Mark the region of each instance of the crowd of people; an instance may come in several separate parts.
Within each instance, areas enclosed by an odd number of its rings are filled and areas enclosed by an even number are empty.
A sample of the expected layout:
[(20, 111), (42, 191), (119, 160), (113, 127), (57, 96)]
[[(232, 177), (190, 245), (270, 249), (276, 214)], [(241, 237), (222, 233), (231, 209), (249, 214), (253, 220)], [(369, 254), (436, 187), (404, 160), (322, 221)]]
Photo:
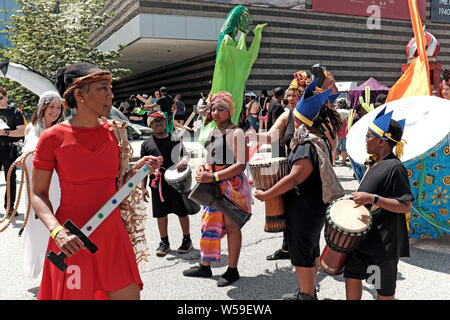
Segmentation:
[(186, 119), (187, 110), (186, 106), (182, 100), (182, 96), (178, 94), (174, 97), (168, 94), (168, 90), (166, 87), (162, 87), (158, 90), (154, 90), (152, 96), (145, 93), (141, 95), (131, 95), (128, 100), (120, 102), (118, 101), (114, 101), (113, 105), (127, 117), (130, 121), (132, 123), (150, 127), (148, 120), (150, 114), (154, 111), (158, 110), (164, 112), (167, 118), (167, 132), (170, 133), (174, 130), (173, 124), (173, 120), (175, 120), (181, 125), (183, 125)]
[[(117, 192), (123, 150), (108, 121), (100, 120), (110, 112), (114, 96), (111, 89), (112, 76), (110, 72), (88, 63), (78, 63), (58, 69), (56, 84), (58, 92), (47, 92), (41, 95), (33, 118), (26, 128), (21, 113), (7, 107), (7, 91), (0, 86), (0, 117), (9, 127), (0, 130), (1, 164), (6, 172), (19, 155), (15, 142), (25, 136), (24, 151), (36, 151), (22, 163), (31, 173), (31, 198), (33, 222), (26, 228), (24, 270), (26, 276), (35, 277), (43, 273), (38, 299), (94, 299), (100, 291), (109, 299), (139, 299), (143, 286), (128, 230), (122, 220), (119, 207), (115, 209), (89, 238), (100, 248), (94, 255), (87, 252), (85, 243), (62, 224), (69, 219), (81, 228), (90, 218), (92, 214)], [(339, 153), (345, 166), (347, 158), (345, 143), (347, 125), (338, 110), (354, 108), (360, 118), (367, 112), (361, 105), (350, 107), (346, 99), (338, 99), (339, 94), (332, 73), (323, 66), (315, 65), (311, 71), (299, 70), (286, 88), (278, 87), (269, 92), (263, 89), (259, 96), (251, 92), (247, 93), (239, 122), (235, 124), (230, 120), (237, 109), (230, 93), (223, 91), (211, 95), (201, 116), (217, 124), (209, 134), (205, 145), (207, 155), (195, 171), (196, 183), (215, 183), (221, 193), (242, 211), (252, 214), (252, 188), (245, 172), (249, 159), (244, 132), (250, 129), (259, 141), (271, 143), (273, 155), (288, 158), (289, 173), (267, 190), (255, 190), (253, 195), (262, 202), (283, 194), (286, 222), (281, 248), (269, 256), (266, 260), (289, 259), (295, 268), (299, 287), (297, 292), (284, 295), (283, 299), (317, 300), (315, 283), (319, 265), (319, 239), (326, 220), (326, 211), (332, 201), (342, 197), (342, 189), (332, 168)], [(367, 265), (378, 265), (382, 272), (381, 286), (377, 290), (379, 299), (394, 299), (399, 257), (409, 256), (405, 214), (411, 209), (412, 195), (406, 170), (398, 158), (405, 120), (395, 120), (383, 109), (367, 128), (366, 143), (367, 152), (373, 156), (368, 164), (368, 171), (353, 197), (357, 206), (370, 206), (375, 217), (371, 229), (359, 248), (349, 255), (344, 274), (348, 299), (360, 299), (362, 291), (361, 280), (368, 278)], [(157, 250), (157, 256), (164, 256), (170, 249), (167, 215), (171, 213), (178, 215), (183, 237), (178, 253), (188, 253), (196, 242), (190, 238), (189, 213), (178, 192), (165, 182), (163, 177), (165, 170), (174, 165), (179, 173), (187, 169), (189, 156), (173, 135), (174, 120), (184, 122), (185, 106), (178, 95), (173, 99), (164, 86), (150, 96), (142, 95), (144, 102), (134, 96), (118, 107), (131, 121), (152, 127), (153, 135), (141, 145), (141, 158), (122, 176), (121, 185), (146, 165), (150, 175), (140, 183), (143, 201), (149, 201), (148, 186), (151, 190), (151, 211), (157, 220), (161, 241)], [(243, 234), (233, 219), (213, 206), (203, 206), (201, 215), (200, 264), (182, 272), (185, 277), (212, 278), (211, 263), (221, 260), (221, 239), (227, 235), (229, 258), (227, 271), (216, 281), (219, 287), (230, 285), (239, 279), (238, 265)], [(65, 286), (65, 274), (43, 256), (47, 250), (65, 253), (67, 265), (74, 265), (81, 269), (83, 275), (79, 289)], [(449, 100), (449, 75), (447, 70), (437, 95)], [(73, 118), (64, 120), (62, 106), (78, 110)], [(13, 208), (15, 193), (14, 182), (11, 186), (11, 203), (7, 203), (5, 194), (5, 208)], [(378, 96), (374, 107), (383, 106), (386, 96)]]

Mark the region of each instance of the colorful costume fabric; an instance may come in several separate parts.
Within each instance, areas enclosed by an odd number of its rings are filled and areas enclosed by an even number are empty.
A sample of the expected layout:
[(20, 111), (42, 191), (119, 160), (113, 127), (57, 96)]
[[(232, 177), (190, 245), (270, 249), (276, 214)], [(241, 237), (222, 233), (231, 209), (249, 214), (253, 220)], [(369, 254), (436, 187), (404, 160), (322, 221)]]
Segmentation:
[[(202, 216), (201, 225), (201, 238), (200, 243), (201, 259), (204, 261), (220, 261), (221, 249), (221, 239), (225, 236), (226, 232), (224, 225), (223, 216), (221, 212), (210, 206), (205, 206)], [(238, 175), (229, 179), (222, 180), (217, 183), (222, 194), (234, 201), (239, 208), (248, 212), (251, 212), (251, 190), (246, 176), (243, 172)], [(226, 166), (215, 165), (215, 172), (223, 170)], [(207, 164), (205, 166), (206, 170), (213, 172), (211, 165)]]

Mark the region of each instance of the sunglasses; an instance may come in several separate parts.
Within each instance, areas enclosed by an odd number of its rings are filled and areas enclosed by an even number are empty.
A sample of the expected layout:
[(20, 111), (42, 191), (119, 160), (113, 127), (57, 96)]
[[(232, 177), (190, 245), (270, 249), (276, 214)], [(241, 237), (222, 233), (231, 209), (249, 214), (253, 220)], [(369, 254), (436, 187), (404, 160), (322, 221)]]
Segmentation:
[(370, 138), (378, 138), (378, 137), (369, 133), (367, 133), (365, 137), (366, 137), (366, 141), (367, 140)]

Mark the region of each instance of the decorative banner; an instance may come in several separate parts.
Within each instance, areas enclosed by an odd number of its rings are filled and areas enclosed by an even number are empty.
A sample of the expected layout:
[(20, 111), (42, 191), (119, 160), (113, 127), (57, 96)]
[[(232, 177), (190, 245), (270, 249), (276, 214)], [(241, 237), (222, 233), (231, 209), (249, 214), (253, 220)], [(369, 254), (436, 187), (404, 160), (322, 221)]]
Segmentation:
[(306, 0), (198, 0), (200, 1), (209, 2), (226, 3), (238, 5), (260, 6), (265, 7), (284, 8), (298, 10), (305, 10), (305, 4)]
[[(410, 15), (408, 5), (408, 1), (402, 0), (339, 0), (340, 1), (332, 0), (313, 0), (313, 11), (322, 12), (343, 14), (363, 16), (372, 16), (374, 12), (374, 8), (379, 8), (381, 18), (385, 18), (406, 20), (410, 20)], [(426, 17), (426, 0), (418, 0), (418, 4), (420, 15), (422, 20), (425, 21)], [(435, 2), (442, 1), (449, 1), (447, 0), (438, 0)]]
[(433, 22), (450, 23), (450, 0), (432, 0), (431, 5), (431, 21)]

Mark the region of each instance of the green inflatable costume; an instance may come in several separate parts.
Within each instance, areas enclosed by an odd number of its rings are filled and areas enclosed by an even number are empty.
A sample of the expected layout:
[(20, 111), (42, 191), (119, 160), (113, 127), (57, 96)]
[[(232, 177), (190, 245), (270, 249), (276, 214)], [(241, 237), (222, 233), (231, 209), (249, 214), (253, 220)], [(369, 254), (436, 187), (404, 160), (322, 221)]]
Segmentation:
[[(222, 91), (230, 92), (235, 102), (235, 111), (231, 120), (237, 125), (242, 108), (245, 84), (250, 74), (253, 65), (257, 58), (260, 46), (262, 29), (268, 24), (263, 24), (257, 25), (253, 31), (254, 37), (249, 49), (246, 48), (246, 36), (249, 31), (247, 27), (253, 23), (249, 15), (249, 11), (246, 7), (239, 5), (232, 9), (229, 13), (219, 35), (218, 44), (216, 52), (216, 61), (210, 95)], [(211, 129), (218, 125), (213, 121), (207, 124), (203, 123), (199, 139), (199, 142), (204, 145)], [(234, 40), (239, 30), (243, 34), (238, 41)]]

